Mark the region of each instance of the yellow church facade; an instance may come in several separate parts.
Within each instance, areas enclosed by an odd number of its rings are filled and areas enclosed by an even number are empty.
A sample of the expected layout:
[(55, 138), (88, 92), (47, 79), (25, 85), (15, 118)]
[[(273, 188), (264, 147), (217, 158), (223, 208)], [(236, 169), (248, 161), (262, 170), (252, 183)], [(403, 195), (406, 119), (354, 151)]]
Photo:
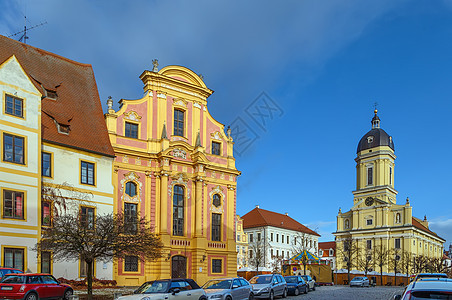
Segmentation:
[(236, 276), (237, 256), (235, 239), (236, 197), (237, 178), (241, 173), (236, 169), (233, 154), (233, 141), (229, 130), (225, 133), (224, 125), (215, 120), (207, 109), (207, 99), (213, 92), (204, 83), (201, 77), (185, 67), (177, 66), (168, 66), (159, 70), (155, 60), (153, 71), (145, 71), (139, 76), (144, 85), (144, 95), (141, 99), (120, 101), (121, 106), (118, 111), (112, 110), (112, 99), (107, 100), (108, 112), (105, 116), (110, 139), (116, 156), (114, 164), (115, 211), (124, 213), (125, 217), (146, 216), (163, 243), (162, 257), (155, 261), (143, 262), (133, 254), (115, 262), (114, 276), (119, 285), (138, 285), (148, 280), (183, 277), (194, 278), (200, 285), (212, 278)]
[(375, 115), (372, 120), (372, 129), (362, 137), (358, 145), (356, 161), (356, 189), (353, 193), (354, 197), (353, 206), (349, 211), (343, 212), (340, 208), (337, 218), (337, 231), (333, 234), (336, 236), (338, 269), (346, 267), (346, 243), (352, 242), (359, 251), (352, 268), (363, 271), (356, 261), (365, 257), (369, 260), (371, 269), (380, 271), (376, 264), (377, 257), (383, 250), (387, 250), (387, 261), (383, 267), (383, 272), (393, 272), (394, 270), (390, 263), (392, 256), (405, 254), (412, 261), (421, 256), (429, 258), (438, 258), (443, 256), (443, 244), (445, 240), (429, 229), (426, 217), (422, 220), (412, 216), (412, 207), (408, 199), (403, 203), (398, 204), (396, 200), (397, 191), (394, 186), (395, 155), (393, 139), (380, 126), (380, 120), (375, 109)]

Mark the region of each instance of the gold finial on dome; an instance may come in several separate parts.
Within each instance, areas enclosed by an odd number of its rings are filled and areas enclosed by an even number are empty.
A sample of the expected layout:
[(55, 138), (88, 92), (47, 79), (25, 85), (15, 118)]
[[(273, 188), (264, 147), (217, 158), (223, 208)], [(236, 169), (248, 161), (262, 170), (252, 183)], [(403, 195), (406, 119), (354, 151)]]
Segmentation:
[(375, 115), (377, 115), (378, 110), (376, 108), (374, 111)]

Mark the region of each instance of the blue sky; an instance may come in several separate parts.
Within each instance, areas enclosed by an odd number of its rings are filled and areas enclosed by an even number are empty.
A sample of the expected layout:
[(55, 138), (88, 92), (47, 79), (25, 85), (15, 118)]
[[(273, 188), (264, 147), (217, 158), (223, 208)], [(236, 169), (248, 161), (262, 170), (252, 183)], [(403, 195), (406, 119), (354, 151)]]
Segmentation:
[[(29, 31), (29, 44), (93, 66), (102, 102), (110, 95), (116, 100), (142, 97), (142, 85), (138, 77), (143, 70), (152, 68), (152, 59), (158, 58), (161, 67), (173, 64), (186, 66), (203, 75), (206, 84), (216, 92), (209, 98), (209, 110), (216, 119), (225, 124), (238, 124), (246, 129), (250, 143), (238, 143), (237, 167), (243, 172), (238, 184), (237, 213), (243, 215), (257, 205), (265, 209), (285, 213), (322, 234), (322, 241), (332, 240), (339, 206), (344, 212), (352, 206), (355, 183), (355, 158), (358, 141), (370, 128), (374, 102), (378, 102), (381, 125), (394, 139), (396, 151), (395, 186), (399, 192), (397, 200), (401, 204), (410, 196), (414, 216), (421, 218), (426, 214), (432, 228), (448, 241), (452, 242), (451, 171), (452, 55), (452, 1), (364, 1), (170, 1), (5, 0), (0, 2), (0, 34), (8, 35), (23, 29), (23, 16), (26, 11), (29, 27), (47, 20), (48, 24)], [(253, 114), (264, 103), (271, 104), (274, 114), (262, 119)]]

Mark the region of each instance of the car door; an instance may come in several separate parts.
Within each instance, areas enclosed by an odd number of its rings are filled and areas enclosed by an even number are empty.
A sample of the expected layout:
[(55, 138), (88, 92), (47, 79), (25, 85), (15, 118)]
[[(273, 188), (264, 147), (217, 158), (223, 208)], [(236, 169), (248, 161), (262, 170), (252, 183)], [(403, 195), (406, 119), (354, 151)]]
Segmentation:
[(238, 279), (240, 280), (242, 287), (244, 295), (243, 298), (244, 299), (246, 300), (249, 299), (250, 294), (252, 290), (250, 285), (249, 282), (242, 278)]
[(50, 275), (40, 275), (42, 284), (46, 287), (46, 295), (39, 295), (40, 297), (51, 298), (58, 298), (62, 297), (64, 293), (65, 287), (59, 285), (57, 280), (52, 276)]
[[(193, 289), (189, 283), (184, 280), (177, 280), (179, 281), (175, 281), (171, 282), (169, 298), (171, 300), (198, 300), (201, 295), (203, 294), (203, 290), (201, 289)], [(175, 293), (174, 291), (178, 291), (176, 290), (180, 291)]]
[(233, 300), (242, 300), (243, 298), (243, 289), (239, 280), (237, 279), (232, 280), (231, 293)]

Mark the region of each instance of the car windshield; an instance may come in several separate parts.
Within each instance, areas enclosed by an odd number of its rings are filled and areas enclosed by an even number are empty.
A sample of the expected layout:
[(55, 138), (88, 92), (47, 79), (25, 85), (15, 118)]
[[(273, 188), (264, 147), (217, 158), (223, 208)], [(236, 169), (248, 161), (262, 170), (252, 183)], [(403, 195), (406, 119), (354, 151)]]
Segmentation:
[(360, 277), (356, 277), (351, 280), (353, 281), (360, 281), (364, 278)]
[(1, 283), (8, 283), (13, 284), (15, 283), (20, 284), (25, 283), (25, 278), (26, 276), (11, 275), (7, 275), (1, 279), (0, 282)]
[(297, 277), (284, 277), (287, 283), (296, 283), (298, 282)]
[(232, 280), (212, 280), (208, 282), (202, 287), (205, 289), (229, 289), (231, 288)]
[(145, 283), (137, 289), (135, 293), (140, 294), (145, 294), (160, 293), (164, 293), (168, 290), (169, 282), (163, 281), (154, 281), (152, 282), (147, 282)]
[(250, 281), (251, 284), (269, 284), (271, 282), (272, 278), (272, 276), (255, 276), (257, 277), (253, 277)]

